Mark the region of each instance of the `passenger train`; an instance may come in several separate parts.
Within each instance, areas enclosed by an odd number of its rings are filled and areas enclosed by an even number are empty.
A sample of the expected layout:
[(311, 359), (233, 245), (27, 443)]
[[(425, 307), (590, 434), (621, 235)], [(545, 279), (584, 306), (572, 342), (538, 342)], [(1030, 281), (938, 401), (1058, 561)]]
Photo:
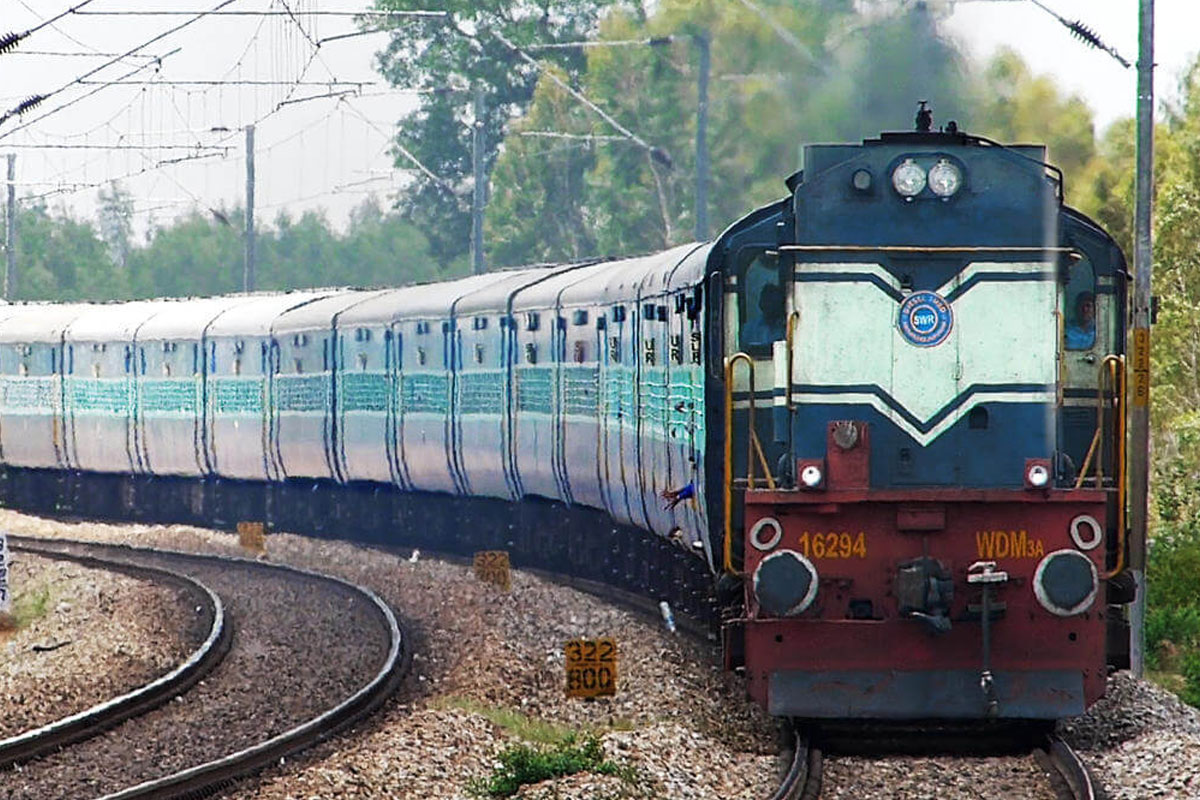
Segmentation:
[(1037, 145), (1006, 146), (950, 128), (888, 134), (856, 144), (808, 145), (783, 198), (733, 224), (716, 239), (641, 257), (499, 271), (442, 283), (375, 290), (338, 289), (110, 304), (16, 304), (0, 307), (0, 496), (9, 505), (62, 512), (217, 523), (267, 519), (276, 528), (457, 551), (503, 546), (518, 564), (558, 566), (674, 602), (721, 627), (727, 666), (746, 672), (751, 695), (774, 715), (809, 719), (1051, 719), (1080, 713), (1104, 692), (1107, 665), (1123, 659), (1124, 548), (1124, 352), (1127, 272), (1121, 252), (1103, 229), (1063, 203), (1063, 177)]

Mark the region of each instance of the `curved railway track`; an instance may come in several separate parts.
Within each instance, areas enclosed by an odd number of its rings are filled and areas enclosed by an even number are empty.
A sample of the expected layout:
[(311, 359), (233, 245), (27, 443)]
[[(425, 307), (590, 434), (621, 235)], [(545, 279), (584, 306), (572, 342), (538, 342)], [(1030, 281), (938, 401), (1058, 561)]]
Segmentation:
[(235, 629), (231, 651), (204, 679), (176, 702), (133, 716), (103, 718), (113, 710), (99, 707), (90, 723), (91, 738), (34, 761), (4, 778), (8, 798), (85, 797), (165, 799), (203, 796), (325, 738), (369, 714), (401, 683), (411, 661), (410, 643), (393, 611), (374, 592), (343, 580), (292, 567), (227, 556), (211, 556), (62, 540), (44, 540), (13, 536), (10, 543), (54, 557), (119, 564), (128, 570), (165, 568), (206, 584), (223, 597), (224, 630)]
[(1058, 800), (1099, 800), (1101, 795), (1089, 772), (1076, 752), (1060, 738), (1053, 734), (1048, 736), (1044, 747), (1035, 752), (1035, 756), (1050, 775)]
[(142, 714), (183, 693), (215, 668), (229, 650), (232, 634), (221, 598), (201, 582), (173, 570), (130, 564), (122, 561), (65, 553), (27, 543), (13, 546), (14, 551), (78, 563), (85, 566), (117, 572), (153, 582), (170, 584), (183, 589), (195, 600), (197, 610), (207, 623), (207, 633), (202, 643), (175, 669), (141, 687), (77, 713), (0, 741), (0, 769), (24, 762), (94, 736), (126, 719)]

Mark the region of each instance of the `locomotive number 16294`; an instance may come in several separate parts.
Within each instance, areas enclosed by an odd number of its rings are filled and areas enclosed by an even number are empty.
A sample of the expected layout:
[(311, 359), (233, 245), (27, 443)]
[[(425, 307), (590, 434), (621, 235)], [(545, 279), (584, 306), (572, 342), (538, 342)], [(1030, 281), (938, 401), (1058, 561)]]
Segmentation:
[(867, 558), (867, 546), (865, 533), (861, 531), (854, 534), (850, 532), (814, 532), (804, 531), (799, 538), (799, 548), (804, 557), (819, 559)]

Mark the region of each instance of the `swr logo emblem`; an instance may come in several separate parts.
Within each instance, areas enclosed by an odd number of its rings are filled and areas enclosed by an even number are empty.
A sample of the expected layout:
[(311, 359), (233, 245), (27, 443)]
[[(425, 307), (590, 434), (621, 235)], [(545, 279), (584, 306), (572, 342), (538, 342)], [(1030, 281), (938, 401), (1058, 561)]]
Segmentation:
[(930, 291), (918, 291), (910, 294), (900, 305), (897, 324), (901, 333), (909, 343), (923, 347), (931, 347), (940, 344), (948, 338), (953, 326), (953, 313), (949, 304), (937, 293)]

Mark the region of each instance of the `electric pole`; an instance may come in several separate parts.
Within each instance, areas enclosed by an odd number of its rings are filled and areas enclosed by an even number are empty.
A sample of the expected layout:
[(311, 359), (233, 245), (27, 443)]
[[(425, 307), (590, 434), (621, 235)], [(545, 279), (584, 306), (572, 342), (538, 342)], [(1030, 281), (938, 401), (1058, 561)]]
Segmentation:
[(485, 271), (483, 247), (483, 218), (486, 201), (486, 174), (484, 166), (484, 97), (482, 89), (476, 89), (474, 97), (474, 117), (472, 127), (472, 162), (474, 182), (472, 200), (472, 244), (473, 272), (480, 275)]
[(7, 155), (7, 205), (5, 235), (6, 259), (6, 268), (3, 285), (3, 291), (4, 299), (11, 300), (15, 292), (16, 284), (16, 210), (15, 187), (15, 171), (16, 155), (11, 153)]
[(1153, 72), (1154, 66), (1154, 0), (1140, 0), (1138, 76), (1135, 229), (1135, 269), (1133, 315), (1132, 391), (1130, 421), (1132, 431), (1129, 464), (1130, 513), (1129, 568), (1136, 582), (1136, 597), (1130, 613), (1130, 653), (1131, 669), (1137, 678), (1144, 674), (1144, 634), (1146, 583), (1146, 556), (1150, 460), (1149, 421), (1150, 413), (1150, 319), (1152, 264), (1152, 230), (1154, 115)]
[(711, 36), (707, 30), (694, 37), (699, 56), (696, 149), (695, 227), (694, 234), (695, 241), (702, 241), (708, 238), (708, 185), (709, 157), (707, 139), (708, 115), (708, 96), (711, 65)]
[(255, 234), (254, 211), (255, 202), (254, 125), (246, 125), (246, 196), (245, 219), (245, 247), (243, 281), (243, 291), (249, 292), (255, 290)]

